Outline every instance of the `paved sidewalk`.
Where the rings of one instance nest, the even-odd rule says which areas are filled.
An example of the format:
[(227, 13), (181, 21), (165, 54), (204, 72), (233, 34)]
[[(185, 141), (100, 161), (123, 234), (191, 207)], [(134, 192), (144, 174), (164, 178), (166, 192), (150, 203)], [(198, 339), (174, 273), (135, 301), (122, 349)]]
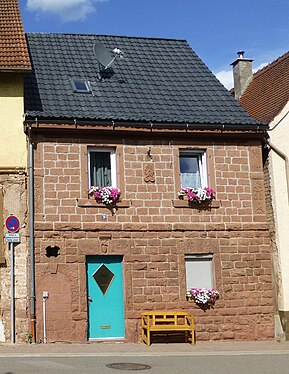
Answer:
[(289, 354), (289, 341), (285, 342), (267, 341), (253, 341), (249, 342), (245, 341), (237, 342), (229, 341), (231, 342), (199, 342), (193, 346), (187, 343), (152, 344), (149, 348), (144, 344), (118, 343), (114, 342), (104, 343), (95, 342), (91, 343), (75, 344), (56, 343), (40, 344), (18, 344), (12, 345), (8, 343), (0, 345), (0, 357), (23, 356), (116, 356), (147, 356), (202, 355), (230, 355), (251, 354), (265, 354), (269, 353), (278, 354)]

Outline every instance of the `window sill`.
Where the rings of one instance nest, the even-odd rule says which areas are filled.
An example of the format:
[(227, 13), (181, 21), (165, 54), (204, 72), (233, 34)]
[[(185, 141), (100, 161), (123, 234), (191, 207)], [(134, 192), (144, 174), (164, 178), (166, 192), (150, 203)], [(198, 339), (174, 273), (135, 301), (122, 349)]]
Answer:
[(217, 200), (213, 200), (212, 202), (208, 204), (204, 203), (190, 203), (186, 200), (174, 199), (176, 200), (172, 200), (172, 203), (173, 207), (178, 208), (186, 208), (202, 210), (214, 208), (219, 208), (221, 205), (221, 201)]
[[(79, 198), (81, 199), (77, 199), (77, 205), (78, 207), (89, 208), (106, 208), (108, 207), (104, 204), (98, 203), (95, 199), (91, 199)], [(116, 207), (119, 208), (128, 208), (132, 205), (131, 204), (130, 200), (122, 200), (116, 204)]]

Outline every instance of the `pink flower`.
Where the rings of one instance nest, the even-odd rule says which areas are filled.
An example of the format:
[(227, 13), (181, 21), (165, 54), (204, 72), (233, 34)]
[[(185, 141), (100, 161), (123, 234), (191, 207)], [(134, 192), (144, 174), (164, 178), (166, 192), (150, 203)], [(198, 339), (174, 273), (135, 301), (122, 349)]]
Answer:
[(187, 291), (187, 297), (191, 297), (197, 304), (206, 305), (212, 305), (215, 303), (219, 296), (219, 292), (213, 288), (214, 289), (200, 288), (192, 288)]
[(119, 189), (114, 187), (108, 186), (110, 187), (95, 186), (91, 186), (89, 190), (88, 189), (88, 194), (94, 196), (97, 202), (104, 204), (108, 206), (111, 206), (118, 202), (121, 193)]
[(211, 188), (206, 187), (205, 189), (200, 188), (188, 187), (187, 189), (183, 188), (179, 191), (178, 195), (180, 199), (183, 199), (185, 195), (187, 195), (188, 201), (191, 202), (196, 202), (201, 203), (206, 201), (209, 202), (213, 199), (215, 198), (215, 191)]

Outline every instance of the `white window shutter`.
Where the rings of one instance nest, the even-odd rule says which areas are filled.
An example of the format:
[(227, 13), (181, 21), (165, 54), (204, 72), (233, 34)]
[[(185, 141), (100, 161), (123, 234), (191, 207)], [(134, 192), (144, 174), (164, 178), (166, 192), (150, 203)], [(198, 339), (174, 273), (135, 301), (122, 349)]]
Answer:
[(213, 278), (212, 259), (211, 255), (207, 256), (198, 255), (194, 256), (187, 256), (185, 260), (186, 270), (186, 285), (187, 289), (192, 288), (213, 288)]

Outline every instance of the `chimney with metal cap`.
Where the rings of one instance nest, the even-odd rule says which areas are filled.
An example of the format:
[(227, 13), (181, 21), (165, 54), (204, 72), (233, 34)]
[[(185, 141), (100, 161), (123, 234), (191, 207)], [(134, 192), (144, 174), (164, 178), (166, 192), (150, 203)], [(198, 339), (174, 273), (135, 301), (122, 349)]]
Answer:
[(253, 59), (250, 59), (244, 58), (245, 51), (239, 51), (238, 53), (237, 51), (238, 57), (233, 63), (230, 64), (233, 66), (234, 89), (235, 99), (239, 100), (245, 91), (249, 84), (253, 78), (252, 65)]

